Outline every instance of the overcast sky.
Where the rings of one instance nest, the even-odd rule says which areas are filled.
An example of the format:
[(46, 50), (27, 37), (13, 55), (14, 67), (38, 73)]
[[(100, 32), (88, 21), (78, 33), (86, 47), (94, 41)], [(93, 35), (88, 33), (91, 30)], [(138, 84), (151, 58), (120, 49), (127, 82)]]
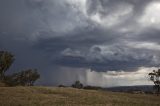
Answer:
[(152, 84), (148, 79), (147, 74), (153, 70), (158, 68), (160, 64), (160, 0), (0, 0), (0, 50), (6, 50), (12, 52), (15, 56), (16, 60), (8, 72), (15, 72), (30, 68), (38, 68), (41, 78), (37, 84), (42, 85), (55, 85), (64, 84), (68, 85), (72, 84), (75, 80), (79, 80), (87, 85), (103, 86), (106, 87), (113, 86), (136, 85), (141, 85)]

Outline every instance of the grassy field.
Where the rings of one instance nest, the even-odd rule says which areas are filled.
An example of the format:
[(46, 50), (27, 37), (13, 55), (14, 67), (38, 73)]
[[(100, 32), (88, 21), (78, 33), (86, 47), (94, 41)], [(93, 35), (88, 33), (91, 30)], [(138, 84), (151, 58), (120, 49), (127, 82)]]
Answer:
[(0, 106), (160, 106), (160, 95), (159, 97), (155, 95), (137, 94), (119, 93), (102, 91), (88, 90), (82, 90), (70, 88), (66, 88), (46, 87), (0, 87)]

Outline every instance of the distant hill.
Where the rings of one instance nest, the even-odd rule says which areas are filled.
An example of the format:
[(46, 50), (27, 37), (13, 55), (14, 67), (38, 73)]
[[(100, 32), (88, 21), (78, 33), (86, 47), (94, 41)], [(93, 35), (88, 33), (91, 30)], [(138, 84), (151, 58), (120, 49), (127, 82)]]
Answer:
[(138, 91), (142, 91), (146, 93), (150, 93), (153, 92), (153, 85), (143, 85), (139, 86), (125, 86), (113, 87), (103, 89), (106, 90), (116, 92), (127, 92)]

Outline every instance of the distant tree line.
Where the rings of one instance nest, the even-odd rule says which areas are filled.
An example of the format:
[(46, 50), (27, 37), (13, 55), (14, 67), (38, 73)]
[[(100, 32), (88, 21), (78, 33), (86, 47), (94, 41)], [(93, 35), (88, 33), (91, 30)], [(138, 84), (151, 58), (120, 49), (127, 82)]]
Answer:
[[(86, 85), (84, 86), (81, 82), (77, 80), (77, 81), (74, 82), (71, 86), (71, 87), (79, 89), (94, 90), (102, 90), (102, 87), (96, 86)], [(62, 84), (57, 87), (68, 87)]]
[(35, 81), (40, 78), (40, 74), (38, 73), (37, 69), (30, 69), (24, 70), (20, 72), (14, 73), (10, 75), (7, 75), (5, 74), (6, 72), (10, 67), (14, 61), (15, 59), (13, 54), (7, 51), (0, 51), (0, 81), (8, 85), (9, 86), (19, 86), (17, 85), (26, 86), (33, 86)]

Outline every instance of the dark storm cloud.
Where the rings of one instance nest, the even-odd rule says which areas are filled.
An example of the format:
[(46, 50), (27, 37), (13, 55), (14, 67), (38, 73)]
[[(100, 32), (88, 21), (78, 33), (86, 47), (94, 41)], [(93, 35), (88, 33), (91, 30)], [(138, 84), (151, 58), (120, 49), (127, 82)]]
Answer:
[[(159, 38), (160, 30), (159, 29), (151, 28), (146, 28), (146, 30), (145, 30), (139, 34), (134, 35), (136, 36), (131, 36), (131, 39), (133, 39), (137, 41), (141, 41), (154, 42), (159, 44), (160, 43), (159, 40), (160, 42)], [(142, 36), (139, 36), (140, 35)]]
[[(72, 35), (67, 37), (63, 36), (64, 37), (58, 37), (50, 39), (40, 39), (34, 46), (35, 49), (43, 50), (47, 53), (50, 58), (49, 60), (54, 64), (60, 66), (83, 68), (91, 68), (91, 69), (96, 71), (119, 70), (131, 71), (135, 70), (139, 67), (144, 66), (148, 67), (153, 66), (157, 66), (157, 64), (152, 64), (151, 62), (153, 59), (154, 54), (152, 53), (153, 51), (142, 49), (137, 49), (126, 46), (123, 41), (123, 38), (115, 38), (117, 34), (110, 33), (112, 32), (106, 34), (103, 30), (92, 30), (94, 31), (86, 32), (81, 32), (79, 36), (79, 33)], [(105, 52), (113, 52), (111, 53), (112, 54), (108, 53), (103, 54), (104, 51), (99, 46), (99, 45), (103, 45), (104, 44), (106, 48), (108, 48), (109, 49)]]
[[(15, 66), (13, 66), (13, 70), (19, 70), (20, 68), (33, 67), (40, 69), (43, 76), (42, 80), (45, 82), (44, 77), (48, 76), (47, 82), (52, 76), (51, 72), (54, 74), (60, 74), (59, 70), (63, 71), (59, 67), (67, 67), (76, 69), (90, 69), (98, 72), (111, 70), (112, 71), (133, 71), (140, 67), (151, 67), (159, 65), (158, 61), (160, 60), (159, 55), (160, 49), (153, 49), (160, 47), (159, 42), (159, 24), (151, 26), (141, 25), (141, 19), (146, 13), (146, 8), (151, 3), (159, 0), (85, 0), (68, 0), (16, 0), (12, 1), (8, 0), (0, 0), (0, 48), (3, 50), (8, 50), (14, 53), (16, 56)], [(58, 77), (55, 76), (55, 84)]]

